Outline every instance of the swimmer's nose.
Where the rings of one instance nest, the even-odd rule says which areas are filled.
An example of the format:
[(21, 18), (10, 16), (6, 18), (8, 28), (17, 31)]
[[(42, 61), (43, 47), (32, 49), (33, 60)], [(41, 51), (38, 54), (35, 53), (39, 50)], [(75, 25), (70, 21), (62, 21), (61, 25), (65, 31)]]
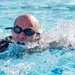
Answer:
[(19, 35), (20, 38), (25, 39), (26, 37), (26, 36), (22, 31)]

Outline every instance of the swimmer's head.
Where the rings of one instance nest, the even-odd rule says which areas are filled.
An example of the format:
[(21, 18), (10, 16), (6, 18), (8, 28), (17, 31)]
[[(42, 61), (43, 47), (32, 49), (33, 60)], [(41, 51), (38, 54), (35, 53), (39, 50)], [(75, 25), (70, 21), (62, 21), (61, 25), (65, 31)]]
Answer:
[(13, 40), (21, 42), (21, 43), (28, 42), (35, 40), (38, 38), (39, 38), (40, 33), (39, 32), (39, 22), (38, 21), (33, 15), (29, 14), (25, 14), (23, 15), (22, 15), (16, 18), (16, 19), (14, 23), (14, 28), (10, 31), (12, 32)]

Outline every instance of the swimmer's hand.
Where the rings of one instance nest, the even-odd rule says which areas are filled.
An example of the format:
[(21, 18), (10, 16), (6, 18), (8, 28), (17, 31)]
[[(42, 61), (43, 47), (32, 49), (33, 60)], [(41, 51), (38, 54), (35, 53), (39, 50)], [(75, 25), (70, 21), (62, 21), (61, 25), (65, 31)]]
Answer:
[(3, 39), (0, 39), (0, 52), (4, 52), (8, 46), (10, 42), (12, 37), (10, 36), (7, 37)]

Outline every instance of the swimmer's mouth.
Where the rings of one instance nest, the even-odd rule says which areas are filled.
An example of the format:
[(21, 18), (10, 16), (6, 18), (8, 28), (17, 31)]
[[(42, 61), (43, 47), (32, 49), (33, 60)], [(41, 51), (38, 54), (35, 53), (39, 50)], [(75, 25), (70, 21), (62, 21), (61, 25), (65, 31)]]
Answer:
[(24, 45), (26, 44), (24, 43), (22, 43), (18, 41), (17, 44)]

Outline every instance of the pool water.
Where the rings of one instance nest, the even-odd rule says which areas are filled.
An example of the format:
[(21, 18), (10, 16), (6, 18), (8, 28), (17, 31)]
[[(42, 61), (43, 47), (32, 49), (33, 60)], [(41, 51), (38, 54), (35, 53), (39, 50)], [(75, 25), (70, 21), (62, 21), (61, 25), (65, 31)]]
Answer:
[[(4, 38), (6, 36), (10, 35), (11, 33), (10, 31), (6, 31), (5, 28), (6, 27), (13, 26), (14, 21), (16, 18), (18, 16), (25, 13), (29, 13), (33, 15), (39, 20), (40, 24), (40, 28), (41, 28), (43, 32), (47, 32), (49, 29), (49, 35), (57, 40), (58, 39), (62, 40), (62, 36), (66, 42), (64, 45), (63, 43), (61, 44), (65, 47), (56, 48), (52, 48), (45, 51), (39, 53), (27, 54), (26, 54), (22, 57), (19, 56), (19, 58), (15, 57), (8, 57), (10, 52), (8, 51), (12, 51), (13, 47), (14, 48), (16, 49), (16, 52), (18, 52), (17, 50), (21, 49), (16, 46), (10, 46), (10, 47), (6, 53), (0, 53), (0, 57), (2, 57), (2, 59), (0, 59), (0, 75), (75, 75), (75, 48), (74, 44), (75, 40), (75, 35), (74, 37), (75, 31), (75, 0), (43, 0), (44, 1), (36, 0), (15, 0), (0, 0), (0, 36), (1, 34), (0, 38)], [(71, 48), (67, 48), (67, 46), (70, 42), (71, 43), (73, 47)], [(17, 49), (15, 48), (17, 47)]]

